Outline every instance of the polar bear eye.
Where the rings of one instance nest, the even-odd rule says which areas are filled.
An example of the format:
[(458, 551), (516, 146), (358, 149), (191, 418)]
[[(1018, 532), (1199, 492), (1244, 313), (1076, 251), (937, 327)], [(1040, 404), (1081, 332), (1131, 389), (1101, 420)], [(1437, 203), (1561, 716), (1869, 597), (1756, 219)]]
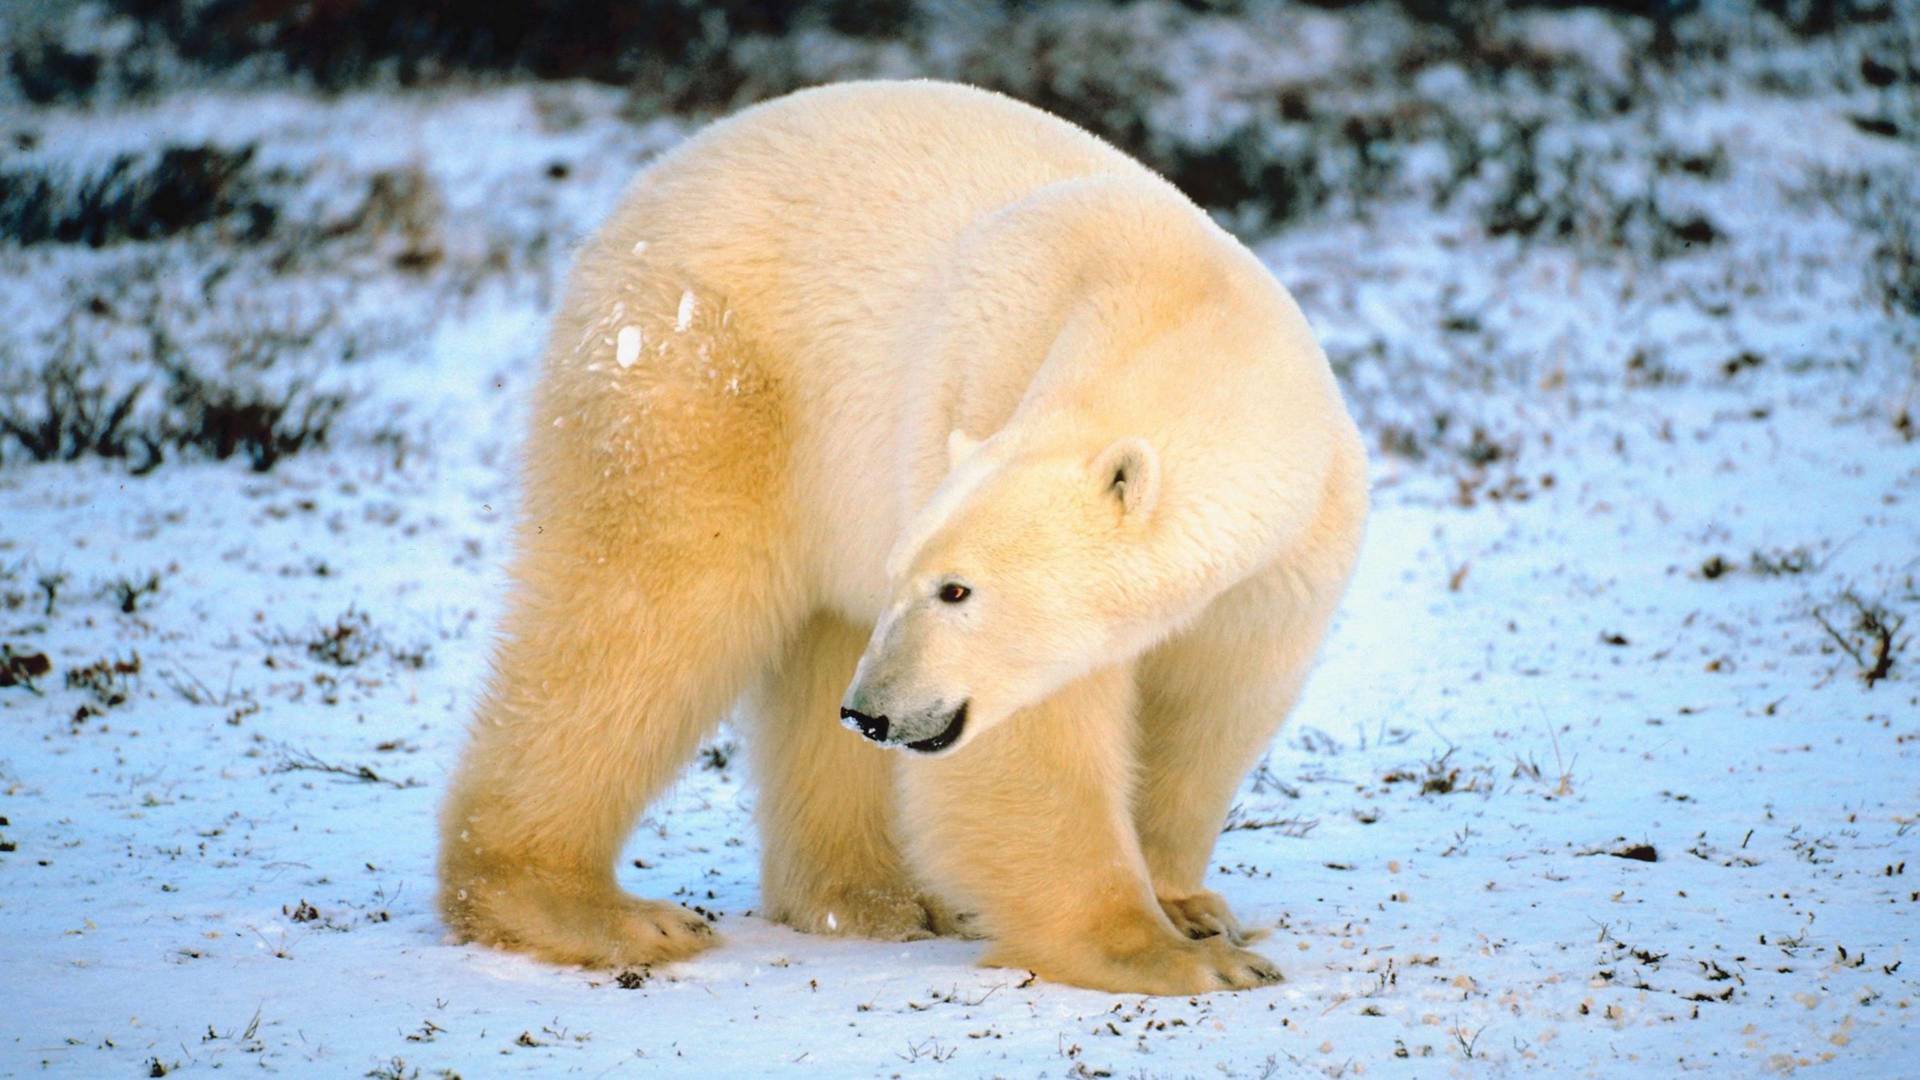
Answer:
[(942, 585), (938, 591), (937, 596), (943, 602), (949, 604), (957, 604), (963, 602), (970, 596), (971, 590), (967, 587), (956, 582), (949, 582)]

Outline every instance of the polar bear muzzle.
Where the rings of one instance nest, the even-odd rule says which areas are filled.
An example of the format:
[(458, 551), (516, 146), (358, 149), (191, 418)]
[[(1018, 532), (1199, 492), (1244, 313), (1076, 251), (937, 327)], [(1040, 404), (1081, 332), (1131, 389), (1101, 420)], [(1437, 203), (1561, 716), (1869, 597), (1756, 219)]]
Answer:
[(840, 714), (843, 725), (884, 746), (900, 747), (924, 754), (937, 754), (955, 745), (964, 734), (969, 702), (963, 702), (950, 712), (933, 711), (907, 722), (897, 724), (886, 715), (873, 715), (851, 707), (843, 707)]

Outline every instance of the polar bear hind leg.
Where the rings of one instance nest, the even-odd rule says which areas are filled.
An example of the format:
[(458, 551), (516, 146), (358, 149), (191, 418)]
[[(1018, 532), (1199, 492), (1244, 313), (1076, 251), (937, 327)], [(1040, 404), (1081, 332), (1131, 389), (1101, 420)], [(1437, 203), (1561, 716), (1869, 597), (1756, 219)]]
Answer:
[[(797, 620), (798, 593), (787, 562), (781, 403), (747, 347), (713, 319), (630, 364), (611, 333), (582, 335), (578, 303), (557, 328), (530, 440), (514, 587), (494, 665), (442, 817), (440, 907), (455, 937), (587, 966), (641, 965), (686, 957), (715, 941), (706, 919), (675, 904), (631, 898), (616, 883), (613, 866), (640, 812), (671, 782), (754, 676), (766, 668)], [(670, 302), (648, 327), (649, 338), (672, 333)]]

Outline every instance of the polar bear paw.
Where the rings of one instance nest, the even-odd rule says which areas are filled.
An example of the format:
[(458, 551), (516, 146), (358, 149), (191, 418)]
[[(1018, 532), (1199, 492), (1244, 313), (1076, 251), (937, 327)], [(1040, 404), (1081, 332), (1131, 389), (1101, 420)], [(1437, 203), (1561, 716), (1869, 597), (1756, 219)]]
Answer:
[(529, 954), (552, 962), (598, 968), (645, 966), (684, 959), (712, 947), (719, 940), (706, 917), (676, 904), (635, 898), (614, 889), (562, 889), (525, 880), (468, 887), (447, 897), (445, 911), (456, 938)]
[(1000, 948), (985, 961), (991, 966), (1027, 967), (1048, 980), (1114, 993), (1183, 996), (1230, 990), (1244, 990), (1281, 983), (1285, 979), (1273, 961), (1233, 944), (1220, 935), (1197, 940), (1178, 938), (1168, 934), (1146, 947), (1119, 953), (1090, 949), (1085, 953), (1021, 962), (1013, 951)]
[(1113, 962), (1111, 985), (1097, 987), (1113, 991), (1169, 995), (1188, 995), (1227, 990), (1243, 990), (1281, 983), (1284, 978), (1277, 966), (1266, 958), (1218, 937), (1169, 943)]
[(803, 932), (835, 936), (845, 936), (897, 941), (918, 940), (955, 933), (956, 917), (935, 899), (913, 892), (880, 888), (847, 887), (830, 890), (805, 902), (780, 904), (770, 914), (773, 919)]
[(1199, 890), (1180, 897), (1157, 896), (1159, 904), (1176, 929), (1189, 939), (1197, 940), (1219, 936), (1234, 945), (1244, 945), (1266, 936), (1258, 931), (1248, 931), (1243, 928), (1220, 895), (1209, 890)]

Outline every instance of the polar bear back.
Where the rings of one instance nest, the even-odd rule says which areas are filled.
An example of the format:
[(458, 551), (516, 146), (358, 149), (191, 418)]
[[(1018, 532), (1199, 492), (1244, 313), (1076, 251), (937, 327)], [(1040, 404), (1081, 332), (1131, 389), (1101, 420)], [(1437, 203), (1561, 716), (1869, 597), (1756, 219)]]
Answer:
[[(1114, 340), (1087, 353), (1096, 365), (1071, 376), (1099, 385), (1107, 359), (1129, 354), (1123, 323), (1158, 331), (1205, 307), (1294, 358), (1257, 376), (1268, 397), (1311, 367), (1304, 396), (1326, 398), (1332, 381), (1297, 309), (1256, 260), (1171, 185), (1088, 131), (987, 90), (933, 82), (868, 82), (818, 88), (769, 102), (709, 127), (645, 169), (606, 226), (583, 248), (555, 328), (545, 392), (553, 422), (584, 428), (560, 443), (613, 449), (616, 461), (571, 469), (601, 476), (609, 505), (644, 487), (711, 501), (722, 486), (785, 494), (789, 551), (815, 602), (860, 623), (877, 617), (888, 550), (945, 470), (947, 436), (956, 425), (985, 436), (1006, 422), (1062, 327), (1060, 301), (1102, 275), (1134, 282), (1110, 297), (1101, 325)], [(1123, 376), (1151, 411), (1214, 425), (1191, 386), (1245, 405), (1259, 400), (1239, 374), (1194, 382), (1185, 356), (1146, 380)], [(1242, 348), (1195, 340), (1193, 356), (1236, 355)], [(661, 475), (661, 463), (679, 463), (685, 478)]]
[(1061, 179), (1101, 173), (1152, 174), (1122, 153), (1072, 124), (996, 93), (936, 82), (862, 82), (817, 88), (769, 102), (706, 129), (650, 168), (596, 242), (616, 263), (637, 244), (723, 290), (748, 334), (780, 344), (773, 362), (793, 365), (792, 378), (829, 387), (877, 374), (891, 315), (902, 309), (950, 241), (981, 214)]
[[(565, 304), (555, 318), (551, 394), (569, 423), (594, 411), (595, 396), (624, 381), (666, 388), (654, 397), (685, 397), (675, 386), (711, 377), (775, 388), (786, 423), (774, 450), (792, 490), (809, 494), (795, 525), (801, 547), (820, 553), (813, 571), (835, 606), (856, 614), (879, 592), (885, 551), (907, 514), (898, 484), (903, 414), (925, 380), (914, 368), (926, 355), (902, 344), (903, 313), (912, 311), (959, 235), (983, 216), (1047, 185), (1078, 177), (1118, 174), (1179, 194), (1131, 158), (1067, 121), (992, 92), (937, 82), (864, 82), (817, 88), (765, 103), (705, 129), (649, 166), (602, 229), (581, 250)], [(716, 411), (700, 427), (750, 439), (774, 428)], [(597, 422), (630, 442), (629, 421), (608, 404)], [(728, 345), (675, 333), (713, 325)], [(751, 353), (751, 371), (742, 376), (737, 358), (713, 356), (728, 350)]]

